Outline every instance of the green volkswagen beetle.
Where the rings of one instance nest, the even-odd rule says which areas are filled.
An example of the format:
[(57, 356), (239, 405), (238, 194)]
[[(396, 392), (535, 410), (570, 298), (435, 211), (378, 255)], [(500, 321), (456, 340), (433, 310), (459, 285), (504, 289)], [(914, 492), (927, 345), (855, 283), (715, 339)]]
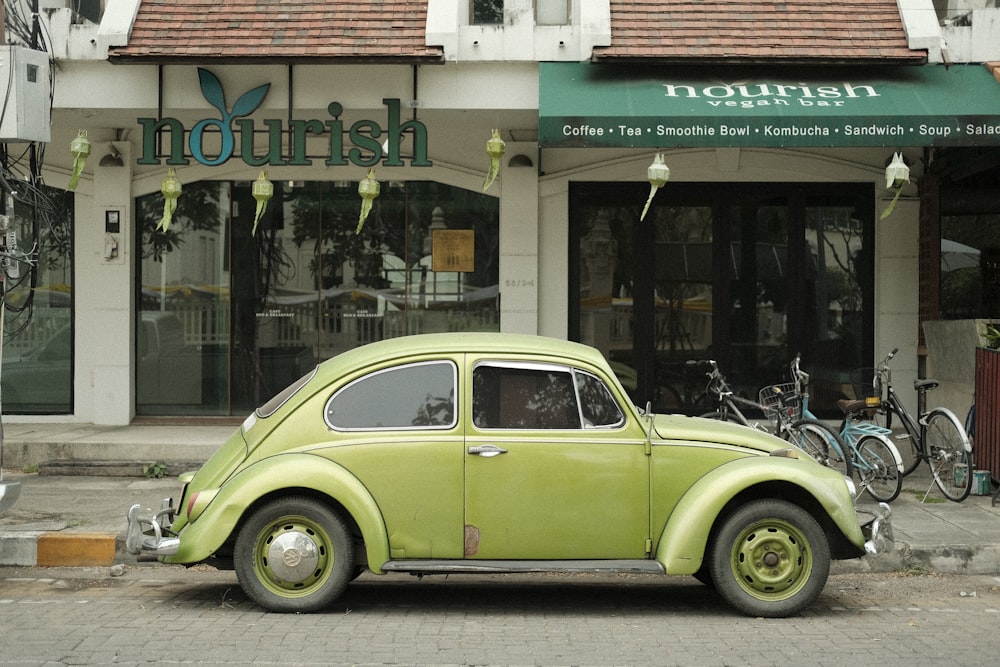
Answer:
[(852, 482), (770, 435), (740, 426), (676, 415), (650, 415), (634, 406), (601, 353), (585, 345), (543, 337), (486, 333), (416, 335), (366, 345), (326, 361), (254, 412), (198, 472), (181, 475), (184, 487), (177, 505), (169, 498), (157, 513), (134, 506), (128, 510), (127, 550), (156, 556), (165, 563), (233, 566), (246, 594), (269, 611), (306, 612), (324, 610), (361, 572), (420, 574), (548, 572), (602, 572), (692, 575), (715, 588), (726, 601), (749, 615), (777, 617), (796, 613), (815, 599), (825, 584), (832, 559), (848, 559), (893, 548), (888, 505), (866, 518), (856, 512)]

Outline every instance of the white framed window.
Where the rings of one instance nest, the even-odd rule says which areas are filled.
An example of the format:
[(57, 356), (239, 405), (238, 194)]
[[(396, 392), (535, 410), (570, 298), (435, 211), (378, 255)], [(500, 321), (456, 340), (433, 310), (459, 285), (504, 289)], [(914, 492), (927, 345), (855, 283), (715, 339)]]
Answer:
[(470, 0), (469, 19), (469, 25), (496, 25), (503, 24), (504, 20), (504, 0)]
[(570, 22), (570, 5), (572, 0), (534, 0), (535, 10), (535, 24), (541, 26), (551, 26), (568, 25)]

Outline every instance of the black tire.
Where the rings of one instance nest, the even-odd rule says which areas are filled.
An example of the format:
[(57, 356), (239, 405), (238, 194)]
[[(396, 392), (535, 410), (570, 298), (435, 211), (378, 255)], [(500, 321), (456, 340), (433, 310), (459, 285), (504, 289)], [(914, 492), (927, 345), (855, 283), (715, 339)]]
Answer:
[(906, 430), (903, 420), (896, 418), (893, 411), (884, 402), (873, 414), (873, 422), (880, 427), (892, 430), (893, 424), (898, 422), (898, 427), (902, 429), (898, 437), (891, 435), (885, 436), (893, 439), (893, 443), (901, 457), (903, 466), (902, 476), (907, 476), (916, 470), (921, 461), (917, 448), (917, 444), (913, 437)]
[[(928, 460), (934, 480), (945, 497), (956, 502), (963, 501), (971, 492), (973, 477), (971, 446), (965, 431), (954, 414), (946, 410), (938, 408), (931, 411), (928, 417), (924, 443), (927, 450)], [(964, 480), (956, 479), (956, 468), (960, 464), (965, 466)]]
[(696, 580), (708, 587), (714, 589), (715, 585), (707, 564), (703, 564), (701, 568), (693, 575)]
[(343, 520), (329, 507), (314, 499), (303, 497), (289, 497), (276, 500), (257, 509), (240, 529), (235, 545), (234, 565), (240, 585), (249, 597), (267, 610), (277, 612), (309, 613), (323, 610), (341, 595), (356, 568), (353, 562), (352, 541)]
[(852, 477), (853, 467), (850, 451), (838, 433), (820, 421), (812, 419), (803, 419), (795, 422), (783, 434), (784, 438), (804, 451), (824, 466), (837, 470), (847, 477)]
[(853, 462), (855, 471), (860, 481), (860, 486), (875, 500), (888, 503), (896, 499), (901, 491), (903, 477), (898, 465), (898, 453), (892, 444), (886, 437), (874, 435), (865, 435), (860, 438), (855, 449)]
[(726, 601), (741, 612), (753, 617), (786, 617), (797, 613), (813, 602), (822, 590), (828, 577), (831, 562), (830, 549), (826, 536), (816, 520), (802, 508), (787, 501), (776, 499), (759, 499), (743, 505), (724, 518), (709, 547), (709, 565), (711, 576), (717, 590)]

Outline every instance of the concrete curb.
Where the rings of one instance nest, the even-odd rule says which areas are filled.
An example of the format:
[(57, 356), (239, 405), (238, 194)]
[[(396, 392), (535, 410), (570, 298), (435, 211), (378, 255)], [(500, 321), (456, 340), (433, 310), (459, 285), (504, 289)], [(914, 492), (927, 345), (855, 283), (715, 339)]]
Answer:
[(965, 545), (916, 545), (903, 542), (897, 542), (894, 550), (890, 553), (878, 556), (866, 556), (859, 559), (833, 562), (831, 569), (832, 574), (855, 573), (882, 573), (901, 572), (954, 574), (969, 575), (975, 574), (994, 575), (1000, 572), (1000, 545), (992, 544), (975, 546)]
[[(125, 552), (124, 534), (103, 532), (21, 531), (0, 531), (0, 566), (49, 567), (94, 567), (109, 566), (134, 558)], [(867, 556), (854, 560), (833, 561), (830, 574), (862, 573), (925, 572), (966, 575), (981, 574), (990, 575), (1000, 573), (1000, 545), (992, 544), (978, 546), (960, 545), (915, 545), (898, 541), (893, 552), (878, 556)]]
[(119, 556), (124, 555), (124, 538), (114, 533), (103, 532), (85, 533), (54, 531), (0, 531), (0, 566), (53, 567), (79, 567), (110, 566), (114, 564)]

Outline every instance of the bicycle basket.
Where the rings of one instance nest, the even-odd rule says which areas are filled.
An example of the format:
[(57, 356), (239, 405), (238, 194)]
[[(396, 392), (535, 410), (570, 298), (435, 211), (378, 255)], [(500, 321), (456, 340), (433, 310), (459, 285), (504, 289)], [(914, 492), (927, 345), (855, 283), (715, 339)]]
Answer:
[(797, 395), (795, 383), (769, 385), (761, 389), (759, 393), (759, 403), (763, 407), (766, 417), (773, 421), (788, 423), (798, 420), (802, 417), (802, 402)]
[(857, 400), (872, 398), (877, 398), (881, 399), (882, 392), (881, 377), (876, 368), (870, 367), (852, 370), (850, 374), (850, 379), (854, 394), (851, 398)]

